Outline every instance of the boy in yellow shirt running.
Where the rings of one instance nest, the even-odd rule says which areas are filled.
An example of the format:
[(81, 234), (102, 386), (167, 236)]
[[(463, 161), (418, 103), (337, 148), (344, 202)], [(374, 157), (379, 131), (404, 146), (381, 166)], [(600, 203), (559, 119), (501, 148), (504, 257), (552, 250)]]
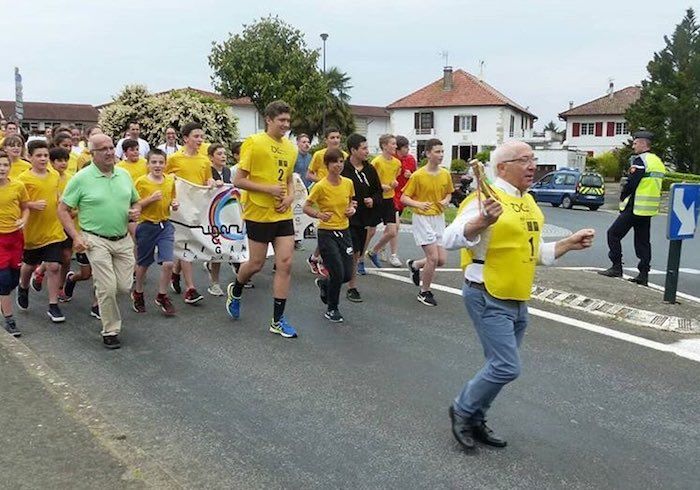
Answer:
[(175, 211), (180, 206), (176, 199), (174, 176), (163, 174), (166, 163), (166, 154), (163, 150), (155, 149), (148, 152), (148, 174), (137, 179), (134, 185), (140, 197), (139, 203), (142, 207), (136, 232), (136, 241), (138, 254), (134, 289), (132, 293), (133, 309), (138, 313), (145, 313), (145, 304), (143, 286), (148, 267), (154, 262), (156, 248), (158, 252), (158, 261), (161, 265), (161, 271), (155, 303), (161, 310), (165, 316), (175, 315), (175, 309), (167, 293), (168, 284), (171, 277), (174, 257), (174, 226), (169, 220), (171, 207)]
[(139, 152), (139, 144), (137, 140), (127, 139), (122, 144), (124, 159), (118, 162), (115, 166), (125, 169), (129, 174), (133, 182), (135, 182), (141, 177), (149, 173), (149, 169), (147, 165), (147, 159), (141, 156)]
[(65, 318), (58, 306), (58, 293), (61, 285), (60, 278), (60, 267), (66, 235), (57, 216), (59, 193), (59, 173), (48, 169), (49, 152), (47, 143), (41, 139), (29, 142), (28, 153), (33, 168), (22, 173), (18, 178), (26, 187), (29, 197), (30, 214), (25, 229), (25, 241), (23, 258), (17, 295), (17, 303), (21, 310), (28, 310), (29, 302), (28, 291), (31, 274), (42, 262), (46, 263), (49, 303), (48, 315), (53, 323), (65, 322)]
[(14, 180), (23, 172), (31, 168), (31, 164), (27, 161), (21, 158), (24, 147), (24, 139), (18, 135), (12, 134), (5, 137), (2, 144), (2, 150), (6, 153), (10, 163), (10, 170), (8, 176), (9, 180)]
[[(425, 258), (418, 260), (408, 260), (407, 265), (413, 281), (416, 286), (420, 286), (420, 291), (417, 297), (418, 301), (427, 306), (438, 306), (430, 289), (436, 267), (442, 266), (446, 259), (446, 250), (440, 245), (445, 227), (444, 208), (450, 203), (451, 195), (454, 190), (450, 173), (439, 165), (444, 158), (444, 149), (441, 141), (434, 138), (426, 142), (425, 152), (428, 159), (428, 164), (419, 169), (410, 176), (400, 201), (405, 205), (413, 208), (413, 217), (412, 230), (417, 245), (423, 248)], [(420, 283), (422, 271), (422, 285)]]
[(328, 278), (317, 278), (315, 281), (320, 291), (320, 298), (327, 307), (325, 318), (335, 323), (343, 322), (343, 318), (338, 309), (340, 290), (342, 285), (351, 279), (353, 267), (353, 246), (349, 228), (349, 218), (355, 214), (355, 206), (352, 201), (355, 195), (353, 181), (340, 175), (344, 167), (343, 153), (338, 149), (329, 149), (324, 155), (324, 164), (327, 168), (328, 174), (313, 186), (311, 192), (306, 201), (303, 209), (306, 214), (320, 220), (318, 228), (318, 244), (323, 261), (329, 273)]
[(291, 269), (294, 246), (294, 231), (292, 210), (291, 206), (294, 198), (293, 171), (297, 156), (297, 149), (285, 136), (290, 127), (291, 109), (284, 101), (274, 101), (265, 108), (266, 131), (252, 135), (246, 139), (241, 148), (241, 159), (233, 182), (236, 187), (246, 191), (246, 200), (243, 212), (249, 244), (249, 260), (240, 266), (235, 282), (228, 285), (226, 306), (228, 314), (236, 320), (240, 317), (241, 296), (244, 286), (254, 274), (261, 270), (265, 262), (268, 246), (271, 242), (274, 250), (276, 271), (273, 282), (273, 316), (268, 330), (285, 338), (297, 338), (297, 331), (285, 318), (284, 313), (291, 280)]
[(0, 306), (4, 319), (4, 329), (14, 337), (19, 337), (21, 333), (16, 326), (10, 294), (19, 284), (20, 268), (24, 241), (22, 229), (27, 221), (29, 214), (28, 202), (29, 198), (23, 182), (9, 179), (11, 164), (8, 155), (0, 150)]

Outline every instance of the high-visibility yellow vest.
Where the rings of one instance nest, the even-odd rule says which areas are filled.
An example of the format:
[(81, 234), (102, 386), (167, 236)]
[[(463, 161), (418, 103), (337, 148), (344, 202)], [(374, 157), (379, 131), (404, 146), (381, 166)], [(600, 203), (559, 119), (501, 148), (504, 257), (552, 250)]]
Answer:
[[(639, 216), (655, 216), (659, 211), (662, 183), (666, 170), (664, 165), (660, 158), (654, 154), (650, 153), (644, 153), (637, 156), (645, 162), (645, 172), (635, 192), (633, 210), (633, 214)], [(620, 202), (620, 212), (625, 209), (629, 200), (629, 197)]]
[[(494, 189), (503, 206), (503, 212), (496, 223), (490, 227), (490, 238), (483, 266), (484, 282), (487, 292), (498, 299), (526, 301), (530, 298), (538, 257), (541, 234), (544, 223), (544, 216), (530, 193), (520, 197), (512, 196), (499, 189)], [(463, 249), (461, 255), (461, 264), (463, 269), (473, 261), (471, 251)], [(465, 208), (467, 199), (460, 206), (460, 212)]]

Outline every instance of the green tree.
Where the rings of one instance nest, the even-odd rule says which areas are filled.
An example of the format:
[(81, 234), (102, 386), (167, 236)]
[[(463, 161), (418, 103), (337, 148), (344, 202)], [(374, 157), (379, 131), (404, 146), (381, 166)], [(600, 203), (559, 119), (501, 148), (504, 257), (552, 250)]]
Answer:
[(674, 163), (678, 171), (700, 173), (700, 92), (700, 28), (697, 23), (693, 9), (688, 9), (684, 18), (677, 26), (671, 38), (664, 36), (665, 46), (661, 51), (657, 52), (647, 66), (649, 78), (642, 81), (641, 98), (627, 110), (626, 117), (633, 129), (643, 128), (655, 132), (654, 150), (666, 161)]
[(323, 117), (325, 112), (325, 122), (326, 128), (331, 127), (338, 128), (342, 134), (347, 135), (353, 133), (355, 129), (354, 118), (349, 103), (350, 98), (349, 91), (352, 87), (349, 83), (350, 79), (349, 75), (334, 67), (322, 74), (326, 86), (325, 91), (325, 99), (320, 105), (310, 108), (306, 111), (299, 111), (293, 118), (293, 129), (296, 134), (302, 133), (322, 137), (323, 129)]
[(189, 122), (197, 122), (203, 125), (207, 141), (219, 142), (230, 147), (237, 138), (237, 119), (232, 113), (228, 105), (221, 101), (196, 91), (187, 89), (171, 91), (160, 94), (150, 94), (144, 85), (131, 85), (125, 87), (122, 92), (113, 98), (113, 102), (101, 111), (99, 123), (105, 133), (116, 139), (123, 137), (130, 120), (139, 120), (141, 127), (141, 136), (153, 146), (165, 142), (165, 131), (170, 125), (179, 131), (182, 126)]
[(559, 133), (559, 129), (555, 122), (551, 120), (543, 127), (544, 131), (551, 131), (555, 133)]
[(308, 48), (301, 31), (280, 20), (277, 16), (269, 16), (249, 25), (244, 25), (242, 33), (231, 36), (221, 43), (214, 42), (209, 57), (209, 64), (213, 71), (212, 79), (215, 89), (227, 97), (249, 97), (260, 114), (264, 112), (266, 105), (275, 100), (284, 100), (292, 106), (295, 118), (306, 115), (309, 108), (322, 106), (326, 85), (317, 65), (319, 55), (318, 51)]

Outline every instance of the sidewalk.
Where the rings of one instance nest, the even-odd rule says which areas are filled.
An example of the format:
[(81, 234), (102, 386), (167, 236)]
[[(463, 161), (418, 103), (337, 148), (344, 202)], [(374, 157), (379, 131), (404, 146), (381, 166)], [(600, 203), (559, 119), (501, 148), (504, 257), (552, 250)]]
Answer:
[(640, 286), (620, 278), (610, 278), (602, 276), (591, 270), (574, 270), (552, 267), (542, 267), (537, 269), (533, 298), (599, 315), (606, 316), (630, 323), (660, 330), (666, 330), (689, 334), (700, 333), (700, 303), (678, 297), (679, 304), (668, 304), (663, 302), (663, 292), (652, 288)]

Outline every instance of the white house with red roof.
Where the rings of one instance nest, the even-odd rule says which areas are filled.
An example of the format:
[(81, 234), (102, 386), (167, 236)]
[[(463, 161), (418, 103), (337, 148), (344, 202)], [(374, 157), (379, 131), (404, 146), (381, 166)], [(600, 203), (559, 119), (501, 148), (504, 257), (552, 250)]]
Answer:
[(623, 146), (630, 138), (630, 134), (628, 124), (625, 118), (625, 113), (630, 106), (640, 98), (641, 89), (637, 86), (632, 86), (616, 91), (611, 82), (607, 95), (574, 107), (572, 103), (569, 109), (559, 114), (560, 119), (566, 121), (566, 137), (565, 144), (570, 149), (586, 151), (591, 157)]
[(443, 143), (447, 155), (442, 164), (449, 166), (452, 159), (460, 158), (468, 162), (477, 152), (494, 147), (510, 139), (519, 139), (531, 137), (536, 116), (524, 107), (515, 102), (482, 80), (460, 69), (453, 71), (449, 66), (444, 68), (442, 78), (392, 103), (387, 108), (390, 115), (392, 133), (407, 136), (417, 156), (422, 155), (427, 139), (438, 137)]

